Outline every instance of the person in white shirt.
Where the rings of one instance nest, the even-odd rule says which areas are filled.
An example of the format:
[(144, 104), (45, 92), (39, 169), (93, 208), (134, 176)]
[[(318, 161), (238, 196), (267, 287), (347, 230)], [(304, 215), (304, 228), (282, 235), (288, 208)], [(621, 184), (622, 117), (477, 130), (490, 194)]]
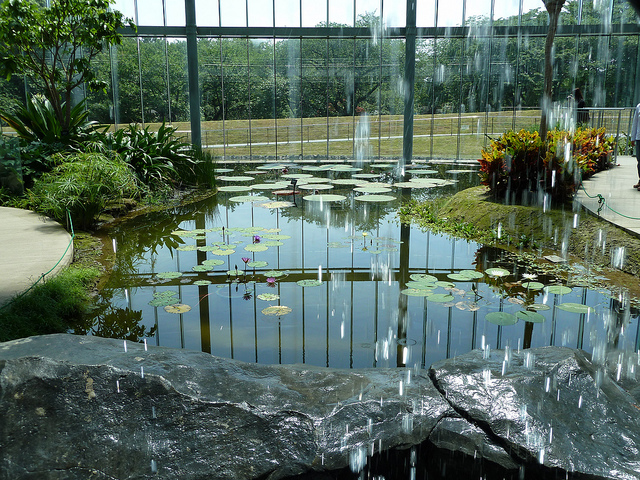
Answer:
[(631, 140), (631, 145), (635, 146), (635, 150), (637, 161), (638, 181), (633, 187), (640, 190), (640, 144), (636, 144), (636, 142), (640, 141), (640, 103), (636, 106), (634, 114), (632, 126), (630, 134)]

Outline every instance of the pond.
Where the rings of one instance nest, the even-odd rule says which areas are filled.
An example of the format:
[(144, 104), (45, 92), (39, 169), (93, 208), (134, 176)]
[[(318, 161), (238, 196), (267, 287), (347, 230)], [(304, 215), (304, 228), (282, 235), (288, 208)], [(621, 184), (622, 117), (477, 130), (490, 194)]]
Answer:
[(100, 310), (93, 323), (77, 332), (148, 342), (154, 345), (192, 349), (242, 361), (273, 364), (303, 363), (323, 367), (352, 368), (377, 367), (429, 367), (433, 362), (477, 349), (518, 349), (549, 345), (566, 346), (602, 354), (610, 347), (639, 350), (638, 315), (632, 315), (625, 293), (592, 288), (575, 273), (569, 285), (515, 261), (505, 251), (400, 224), (396, 212), (402, 200), (411, 197), (426, 201), (478, 184), (477, 170), (470, 166), (431, 164), (405, 170), (405, 183), (397, 179), (394, 165), (379, 164), (357, 169), (348, 165), (268, 165), (236, 171), (219, 170), (220, 192), (207, 200), (145, 215), (110, 228), (107, 232), (115, 253), (115, 266), (99, 297)]

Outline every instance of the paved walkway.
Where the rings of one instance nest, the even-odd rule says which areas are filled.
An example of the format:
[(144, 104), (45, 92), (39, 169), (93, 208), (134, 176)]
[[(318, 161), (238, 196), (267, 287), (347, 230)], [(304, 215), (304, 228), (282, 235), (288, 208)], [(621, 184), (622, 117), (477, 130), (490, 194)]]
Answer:
[(17, 294), (26, 290), (45, 273), (45, 279), (55, 274), (62, 268), (70, 264), (73, 257), (73, 247), (70, 243), (71, 236), (62, 225), (49, 218), (43, 217), (31, 211), (0, 206), (0, 306)]
[[(49, 277), (72, 262), (73, 252), (70, 234), (58, 223), (33, 212), (14, 208), (0, 207), (0, 306), (12, 297), (26, 290), (44, 274)], [(596, 214), (602, 204), (599, 216), (640, 237), (640, 192), (631, 187), (637, 182), (636, 159), (630, 156), (620, 156), (617, 160), (617, 166), (609, 170), (598, 173), (584, 183), (578, 194), (578, 200), (588, 209)]]
[(583, 187), (579, 190), (577, 198), (587, 209), (596, 214), (601, 205), (603, 205), (599, 214), (600, 217), (640, 237), (640, 192), (633, 188), (634, 184), (638, 183), (637, 162), (634, 156), (618, 156), (616, 166), (606, 171), (600, 172), (583, 182)]

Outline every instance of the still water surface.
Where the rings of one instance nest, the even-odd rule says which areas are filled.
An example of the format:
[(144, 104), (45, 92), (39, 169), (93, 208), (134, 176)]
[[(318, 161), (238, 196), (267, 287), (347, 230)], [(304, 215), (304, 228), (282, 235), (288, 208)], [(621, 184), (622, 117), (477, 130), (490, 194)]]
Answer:
[[(364, 201), (359, 197), (373, 193), (353, 192), (353, 185), (335, 184), (332, 190), (301, 189), (298, 195), (276, 195), (272, 188), (220, 193), (207, 200), (139, 217), (107, 231), (117, 257), (114, 271), (101, 293), (102, 311), (89, 333), (127, 338), (163, 346), (193, 349), (248, 362), (292, 364), (297, 363), (340, 368), (423, 366), (476, 349), (521, 348), (554, 345), (582, 348), (593, 353), (612, 345), (638, 351), (638, 317), (630, 315), (627, 303), (618, 293), (573, 286), (561, 291), (542, 287), (558, 283), (550, 277), (533, 278), (527, 267), (515, 264), (499, 249), (399, 224), (396, 213), (403, 195), (426, 200), (477, 184), (477, 172), (463, 172), (441, 164), (434, 173), (421, 176), (455, 181), (433, 188), (393, 189), (382, 202)], [(249, 185), (292, 180), (278, 171), (262, 171), (255, 180), (221, 181), (221, 185)], [(350, 179), (353, 172), (321, 171), (313, 172), (315, 178)], [(393, 182), (392, 175), (374, 171), (378, 176), (366, 180), (378, 185)], [(302, 197), (328, 193), (345, 199), (314, 201)], [(243, 197), (258, 195), (266, 198), (252, 202)], [(294, 205), (268, 204), (285, 201)], [(306, 178), (296, 178), (302, 187)], [(309, 173), (289, 168), (289, 172)]]

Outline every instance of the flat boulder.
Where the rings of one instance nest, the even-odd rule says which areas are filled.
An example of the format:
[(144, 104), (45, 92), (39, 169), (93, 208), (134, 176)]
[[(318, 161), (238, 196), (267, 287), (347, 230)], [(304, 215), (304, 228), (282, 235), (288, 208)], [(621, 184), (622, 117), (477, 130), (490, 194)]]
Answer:
[(382, 450), (407, 447), (424, 442), (441, 418), (455, 414), (423, 370), (399, 369), (342, 370), (301, 365), (260, 365), (219, 358), (205, 353), (152, 346), (110, 339), (60, 334), (27, 338), (0, 344), (0, 479), (59, 479), (166, 478), (195, 479), (264, 478), (275, 479), (307, 472), (339, 469), (349, 466), (355, 472), (363, 468), (367, 457)]

